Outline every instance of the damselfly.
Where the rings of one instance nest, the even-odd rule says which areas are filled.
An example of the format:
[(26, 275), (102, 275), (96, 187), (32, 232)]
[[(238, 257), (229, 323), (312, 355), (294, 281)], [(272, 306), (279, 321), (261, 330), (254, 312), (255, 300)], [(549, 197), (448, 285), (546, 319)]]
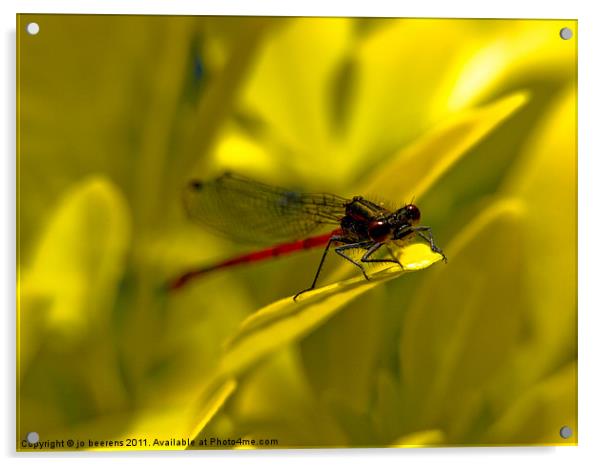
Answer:
[[(268, 247), (214, 264), (188, 271), (170, 282), (169, 287), (173, 290), (179, 289), (192, 279), (212, 271), (263, 260), (321, 246), (325, 247), (312, 283), (294, 296), (295, 301), (299, 295), (315, 288), (329, 249), (360, 269), (364, 277), (369, 280), (365, 265), (371, 263), (391, 263), (403, 267), (390, 245), (401, 246), (417, 235), (427, 242), (432, 250), (446, 258), (441, 249), (435, 245), (430, 226), (418, 226), (421, 214), (417, 206), (411, 203), (396, 210), (389, 210), (382, 205), (359, 196), (350, 199), (331, 194), (319, 193), (304, 193), (264, 184), (236, 174), (228, 173), (207, 182), (191, 181), (185, 190), (184, 205), (188, 216), (194, 221), (238, 242), (272, 244)], [(337, 226), (327, 233), (312, 235), (326, 226)], [(387, 257), (377, 257), (377, 251), (384, 247), (387, 251)], [(352, 257), (351, 251), (362, 251), (359, 259)]]

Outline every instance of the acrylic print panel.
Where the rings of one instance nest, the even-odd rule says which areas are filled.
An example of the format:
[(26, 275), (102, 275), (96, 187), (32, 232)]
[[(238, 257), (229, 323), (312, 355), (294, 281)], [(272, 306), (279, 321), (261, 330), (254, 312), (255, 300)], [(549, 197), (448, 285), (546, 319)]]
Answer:
[(383, 447), (466, 445), (573, 445), (577, 444), (576, 163), (576, 104), (577, 22), (573, 20), (515, 20), (35, 15), (18, 15), (18, 335), (17, 450), (35, 450)]

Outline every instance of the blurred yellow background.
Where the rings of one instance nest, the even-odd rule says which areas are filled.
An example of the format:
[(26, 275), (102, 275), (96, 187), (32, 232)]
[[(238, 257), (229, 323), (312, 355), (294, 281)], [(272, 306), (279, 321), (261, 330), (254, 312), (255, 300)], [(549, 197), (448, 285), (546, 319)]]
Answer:
[[(37, 431), (42, 439), (141, 440), (130, 448), (183, 448), (177, 445), (152, 445), (155, 438), (278, 439), (277, 448), (302, 447), (569, 444), (577, 443), (576, 99), (577, 22), (572, 20), (506, 20), (18, 15), (18, 360), (17, 449), (28, 432)], [(191, 178), (209, 179), (227, 169), (291, 189), (388, 199), (399, 207), (413, 198), (450, 261), (388, 279), (327, 288), (313, 300), (295, 307), (289, 297), (310, 284), (321, 250), (213, 274), (170, 296), (161, 289), (166, 280), (185, 269), (249, 250), (195, 226), (183, 216), (181, 190)], [(323, 283), (332, 283), (356, 272), (333, 258), (327, 265)], [(26, 34), (26, 25), (35, 20), (41, 27), (38, 35)], [(563, 26), (574, 30), (570, 41), (559, 37)], [(567, 425), (574, 433), (566, 440), (558, 434)]]

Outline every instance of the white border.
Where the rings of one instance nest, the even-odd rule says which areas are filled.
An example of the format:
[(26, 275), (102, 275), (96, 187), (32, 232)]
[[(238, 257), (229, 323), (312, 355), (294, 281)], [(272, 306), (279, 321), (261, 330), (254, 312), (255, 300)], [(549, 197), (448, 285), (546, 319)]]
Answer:
[(23, 0), (15, 2), (23, 13), (51, 13), (55, 12), (72, 13), (169, 14), (281, 15), (298, 16), (384, 16), (437, 17), (522, 17), (545, 18), (574, 18), (587, 2), (550, 0), (545, 2), (533, 1), (509, 0), (497, 3), (459, 0), (449, 1), (394, 2), (382, 0), (361, 1), (357, 0), (333, 1), (308, 0), (301, 2), (274, 0), (206, 0), (193, 2), (184, 0), (79, 0)]
[(0, 77), (3, 107), (0, 113), (0, 129), (4, 148), (1, 190), (4, 201), (0, 204), (2, 261), (0, 284), (3, 298), (2, 374), (5, 381), (1, 385), (4, 419), (0, 424), (3, 453), (9, 463), (27, 464), (39, 455), (18, 455), (14, 454), (15, 372), (14, 351), (15, 227), (15, 13), (206, 14), (255, 15), (455, 17), (538, 18), (578, 18), (579, 24), (579, 345), (579, 447), (457, 448), (453, 449), (379, 450), (250, 451), (240, 452), (129, 453), (73, 455), (44, 455), (46, 462), (82, 461), (94, 464), (107, 459), (118, 462), (163, 463), (169, 457), (189, 458), (199, 461), (259, 464), (267, 462), (297, 464), (319, 460), (342, 464), (365, 464), (367, 460), (390, 464), (473, 464), (544, 463), (548, 465), (591, 464), (596, 457), (600, 458), (600, 425), (602, 389), (600, 371), (602, 333), (602, 306), (596, 288), (599, 282), (596, 265), (601, 264), (598, 243), (602, 242), (600, 162), (602, 151), (600, 121), (602, 75), (597, 44), (602, 44), (600, 17), (597, 13), (594, 0), (539, 1), (507, 0), (494, 2), (451, 0), (401, 2), (347, 0), (343, 1), (306, 0), (302, 2), (287, 2), (280, 0), (222, 0), (202, 1), (168, 0), (31, 0), (0, 2), (3, 40)]

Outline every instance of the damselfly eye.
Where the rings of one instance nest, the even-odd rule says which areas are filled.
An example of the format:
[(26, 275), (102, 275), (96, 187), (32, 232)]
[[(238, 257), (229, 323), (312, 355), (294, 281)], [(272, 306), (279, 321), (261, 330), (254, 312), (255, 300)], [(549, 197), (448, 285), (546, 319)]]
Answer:
[(410, 220), (412, 224), (417, 223), (420, 219), (420, 215), (421, 217), (420, 211), (417, 206), (416, 206), (412, 204), (409, 204), (405, 206), (406, 215), (409, 220)]
[(383, 242), (390, 238), (391, 229), (388, 223), (382, 220), (375, 220), (370, 223), (368, 228), (368, 232), (371, 239), (377, 242)]

